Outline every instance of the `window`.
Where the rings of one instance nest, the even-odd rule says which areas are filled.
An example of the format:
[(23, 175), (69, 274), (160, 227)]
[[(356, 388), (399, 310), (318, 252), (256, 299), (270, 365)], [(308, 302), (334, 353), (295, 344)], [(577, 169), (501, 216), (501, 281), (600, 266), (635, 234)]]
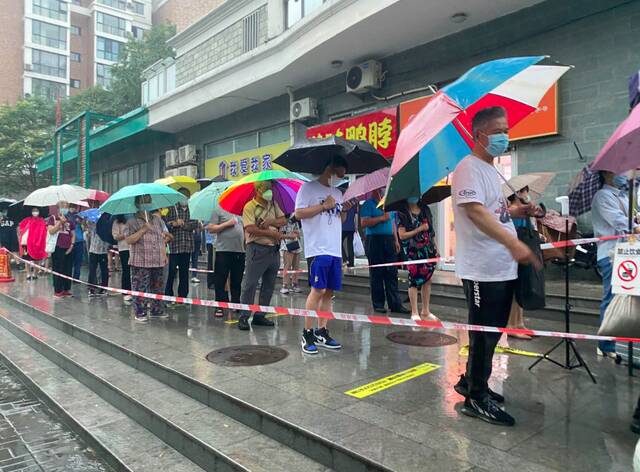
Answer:
[(76, 88), (76, 89), (80, 88), (81, 84), (81, 81), (78, 79), (70, 79), (70, 84), (71, 88)]
[(281, 143), (290, 141), (290, 129), (289, 125), (285, 125), (277, 127), (267, 130), (259, 132), (259, 147), (267, 146)]
[(32, 20), (32, 39), (34, 43), (40, 44), (59, 49), (66, 49), (67, 39), (67, 30), (66, 28), (50, 24), (35, 20)]
[(81, 62), (81, 54), (76, 52), (71, 52), (70, 55), (71, 61), (74, 62)]
[(234, 141), (232, 140), (225, 141), (213, 144), (207, 144), (205, 147), (205, 155), (207, 159), (209, 159), (221, 156), (229, 155), (234, 153)]
[(126, 20), (118, 17), (98, 12), (97, 15), (97, 27), (98, 31), (100, 31), (111, 34), (125, 37), (127, 33), (126, 26)]
[(82, 35), (81, 34), (81, 29), (80, 27), (75, 25), (71, 25), (71, 34), (78, 36)]
[(68, 12), (67, 3), (60, 0), (33, 0), (32, 9), (34, 14), (47, 17), (58, 20), (66, 21)]
[(239, 137), (235, 139), (234, 149), (234, 153), (252, 150), (257, 148), (257, 137), (256, 133), (252, 133), (252, 134)]
[(67, 76), (67, 60), (66, 56), (34, 49), (32, 51), (32, 70), (37, 73), (59, 77), (64, 78)]
[(32, 94), (35, 96), (41, 97), (48, 100), (54, 100), (60, 97), (66, 96), (66, 85), (56, 82), (45, 80), (32, 78), (31, 80), (32, 84)]
[(97, 56), (99, 59), (103, 59), (116, 62), (118, 61), (119, 56), (123, 43), (105, 38), (97, 37)]
[(98, 3), (103, 5), (110, 6), (110, 7), (122, 10), (126, 10), (126, 0), (98, 0)]
[(140, 27), (136, 26), (132, 26), (132, 36), (136, 39), (143, 39), (146, 30)]
[(80, 0), (73, 0), (73, 3), (77, 5), (82, 5), (82, 1)]
[(154, 179), (154, 171), (153, 161), (148, 161), (142, 163), (112, 171), (105, 172), (102, 179), (105, 184), (105, 190), (110, 193), (113, 193), (125, 186), (135, 184), (141, 181), (148, 181)]
[(321, 7), (325, 0), (287, 0), (287, 27), (290, 27), (299, 21), (304, 17), (319, 9)]
[(96, 80), (97, 84), (101, 85), (103, 88), (108, 89), (112, 78), (111, 70), (111, 66), (106, 65), (102, 64), (96, 64)]
[(131, 9), (132, 7), (133, 12), (139, 15), (144, 15), (144, 4), (140, 2), (134, 1), (133, 1), (131, 5), (132, 5)]

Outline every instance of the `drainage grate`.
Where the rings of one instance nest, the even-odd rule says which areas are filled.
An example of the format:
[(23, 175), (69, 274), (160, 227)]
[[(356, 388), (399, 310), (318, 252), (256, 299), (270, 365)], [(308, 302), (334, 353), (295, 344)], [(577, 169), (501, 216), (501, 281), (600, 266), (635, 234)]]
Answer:
[(419, 331), (401, 331), (388, 334), (387, 339), (395, 343), (407, 345), (427, 347), (436, 347), (449, 345), (457, 343), (457, 338), (452, 336), (435, 332)]
[(242, 366), (250, 366), (263, 365), (275, 363), (284, 359), (288, 356), (288, 352), (283, 349), (270, 346), (248, 345), (242, 346), (234, 346), (218, 349), (207, 354), (206, 359), (215, 364), (229, 367)]

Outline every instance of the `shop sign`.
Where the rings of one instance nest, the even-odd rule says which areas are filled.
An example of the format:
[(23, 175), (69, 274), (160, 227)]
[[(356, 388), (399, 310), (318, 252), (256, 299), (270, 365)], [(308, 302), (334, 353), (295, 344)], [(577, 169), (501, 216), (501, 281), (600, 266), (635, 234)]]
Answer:
[[(558, 118), (557, 109), (558, 87), (556, 83), (545, 95), (542, 99), (537, 110), (533, 112), (512, 128), (509, 133), (510, 140), (514, 141), (558, 134)], [(433, 96), (428, 96), (404, 102), (399, 105), (399, 120), (400, 130), (404, 129), (410, 121), (430, 100)]]
[(397, 109), (395, 107), (381, 110), (371, 113), (308, 128), (306, 134), (307, 139), (318, 139), (327, 138), (335, 135), (350, 140), (360, 140), (367, 141), (383, 155), (387, 158), (392, 158), (395, 152), (398, 137), (397, 122)]
[(273, 163), (274, 160), (290, 147), (290, 142), (286, 142), (247, 151), (208, 159), (205, 162), (205, 176), (208, 178), (213, 178), (217, 176), (221, 176), (229, 180), (238, 180), (248, 175), (266, 170), (284, 170), (283, 167)]

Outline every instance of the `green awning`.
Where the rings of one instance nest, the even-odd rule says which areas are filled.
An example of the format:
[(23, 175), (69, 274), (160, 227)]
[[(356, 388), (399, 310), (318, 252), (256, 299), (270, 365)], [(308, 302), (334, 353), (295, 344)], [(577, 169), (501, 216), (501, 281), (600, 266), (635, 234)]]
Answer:
[[(148, 126), (148, 109), (140, 107), (106, 124), (95, 129), (90, 132), (90, 152), (96, 151), (117, 142), (142, 132), (146, 130)], [(51, 151), (36, 161), (36, 168), (38, 173), (44, 172), (53, 168), (55, 152)], [(77, 141), (73, 140), (65, 145), (63, 149), (63, 163), (78, 158), (78, 150)]]

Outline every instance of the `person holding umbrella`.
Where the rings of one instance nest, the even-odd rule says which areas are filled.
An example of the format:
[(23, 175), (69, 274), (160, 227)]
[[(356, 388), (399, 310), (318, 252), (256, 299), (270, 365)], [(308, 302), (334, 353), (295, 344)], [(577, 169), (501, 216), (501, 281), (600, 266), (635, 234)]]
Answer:
[[(20, 223), (18, 228), (19, 252), (20, 256), (36, 263), (40, 263), (48, 257), (46, 252), (47, 226), (45, 221), (40, 214), (40, 209), (34, 206), (31, 210), (31, 216), (23, 219)], [(30, 264), (26, 264), (27, 280), (33, 280), (37, 279), (36, 268)]]
[[(75, 222), (67, 218), (69, 211), (69, 204), (65, 201), (60, 201), (57, 206), (58, 208), (58, 216), (51, 215), (47, 221), (47, 228), (49, 235), (56, 237), (55, 251), (52, 254), (52, 271), (71, 277), (73, 268), (73, 258), (72, 254), (75, 240)], [(72, 296), (70, 291), (71, 287), (71, 280), (55, 275), (54, 276), (54, 297), (59, 298)]]

